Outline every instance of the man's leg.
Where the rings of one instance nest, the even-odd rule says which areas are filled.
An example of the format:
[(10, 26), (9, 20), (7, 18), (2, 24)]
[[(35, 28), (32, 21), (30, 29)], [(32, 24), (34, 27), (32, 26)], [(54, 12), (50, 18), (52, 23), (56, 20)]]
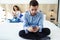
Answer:
[(35, 38), (35, 33), (29, 32), (26, 34), (24, 30), (22, 30), (19, 32), (19, 36), (26, 39), (35, 39), (36, 37)]
[(36, 39), (38, 37), (39, 38), (43, 38), (49, 35), (50, 33), (50, 29), (46, 28), (44, 28), (43, 27), (42, 32), (36, 32)]
[(49, 28), (43, 28), (42, 31), (43, 34), (47, 36), (48, 36), (51, 32)]
[(33, 39), (37, 38), (35, 39), (43, 38), (49, 35), (50, 33), (50, 29), (46, 28), (43, 28), (41, 33), (40, 31), (39, 33), (39, 31), (35, 33), (30, 32), (29, 31), (27, 35), (24, 30), (23, 30), (19, 32), (19, 36), (26, 39)]
[(38, 33), (39, 38), (43, 38), (48, 36), (50, 33), (50, 29), (46, 28), (44, 28), (43, 27), (42, 32), (38, 32), (37, 35)]

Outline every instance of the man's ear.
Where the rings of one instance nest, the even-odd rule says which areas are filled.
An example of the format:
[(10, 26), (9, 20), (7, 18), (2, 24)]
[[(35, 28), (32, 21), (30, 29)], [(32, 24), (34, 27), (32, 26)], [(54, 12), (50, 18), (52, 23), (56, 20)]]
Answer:
[(29, 4), (29, 10), (31, 6)]
[(31, 5), (30, 7), (29, 5), (28, 9), (30, 10)]

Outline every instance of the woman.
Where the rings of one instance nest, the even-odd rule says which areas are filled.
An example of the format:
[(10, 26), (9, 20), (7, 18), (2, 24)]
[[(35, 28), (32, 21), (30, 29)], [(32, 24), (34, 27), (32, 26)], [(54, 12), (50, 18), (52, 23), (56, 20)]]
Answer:
[(12, 11), (13, 17), (14, 18), (9, 21), (11, 22), (15, 22), (13, 23), (17, 22), (21, 22), (21, 17), (24, 15), (22, 15), (20, 10), (18, 6), (16, 5), (14, 5), (13, 8), (13, 13)]
[(12, 14), (13, 12), (13, 17), (15, 17), (20, 18), (22, 14), (21, 15), (21, 11), (17, 5), (14, 5), (13, 7), (13, 11)]

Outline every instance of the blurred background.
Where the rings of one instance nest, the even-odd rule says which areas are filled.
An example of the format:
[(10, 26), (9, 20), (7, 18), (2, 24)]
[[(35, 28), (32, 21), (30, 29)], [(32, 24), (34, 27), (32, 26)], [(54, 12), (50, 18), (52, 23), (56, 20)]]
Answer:
[[(60, 25), (59, 19), (60, 20), (60, 13), (59, 13), (59, 0), (37, 0), (39, 2), (39, 10), (41, 10), (46, 15), (46, 20), (50, 21), (51, 22), (57, 25)], [(13, 6), (16, 5), (19, 7), (22, 13), (25, 12), (26, 10), (28, 10), (29, 3), (31, 0), (9, 0), (8, 2), (7, 0), (4, 1), (4, 0), (1, 0), (1, 2), (0, 2), (0, 10), (1, 12), (0, 12), (0, 18), (1, 20), (0, 20), (0, 24), (1, 22), (4, 22), (4, 19), (6, 19), (6, 18), (11, 18), (11, 14), (13, 10)], [(6, 2), (5, 2), (6, 1)], [(2, 12), (3, 11), (3, 12)]]
[[(13, 15), (12, 14), (14, 5), (18, 6), (20, 10), (20, 11), (24, 16), (24, 12), (28, 10), (29, 8), (29, 2), (32, 0), (0, 0), (0, 40), (21, 40), (19, 39), (24, 40), (26, 39), (24, 39), (20, 37), (19, 38), (18, 32), (19, 34), (19, 31), (23, 29), (23, 23), (22, 22), (16, 23), (11, 23), (7, 20), (9, 19), (13, 19)], [(60, 27), (59, 29), (60, 25), (60, 0), (37, 0), (39, 4), (39, 10), (43, 12), (44, 14), (44, 18), (45, 18), (43, 22), (45, 22), (43, 24), (44, 28), (49, 28), (51, 30), (51, 34), (48, 36), (51, 37), (51, 40), (60, 40)]]

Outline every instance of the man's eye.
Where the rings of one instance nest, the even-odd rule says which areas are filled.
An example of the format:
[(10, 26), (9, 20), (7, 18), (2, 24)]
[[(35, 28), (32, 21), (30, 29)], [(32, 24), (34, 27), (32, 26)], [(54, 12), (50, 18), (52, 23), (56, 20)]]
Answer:
[(34, 10), (37, 11), (37, 9)]
[(32, 11), (34, 10), (33, 8)]

